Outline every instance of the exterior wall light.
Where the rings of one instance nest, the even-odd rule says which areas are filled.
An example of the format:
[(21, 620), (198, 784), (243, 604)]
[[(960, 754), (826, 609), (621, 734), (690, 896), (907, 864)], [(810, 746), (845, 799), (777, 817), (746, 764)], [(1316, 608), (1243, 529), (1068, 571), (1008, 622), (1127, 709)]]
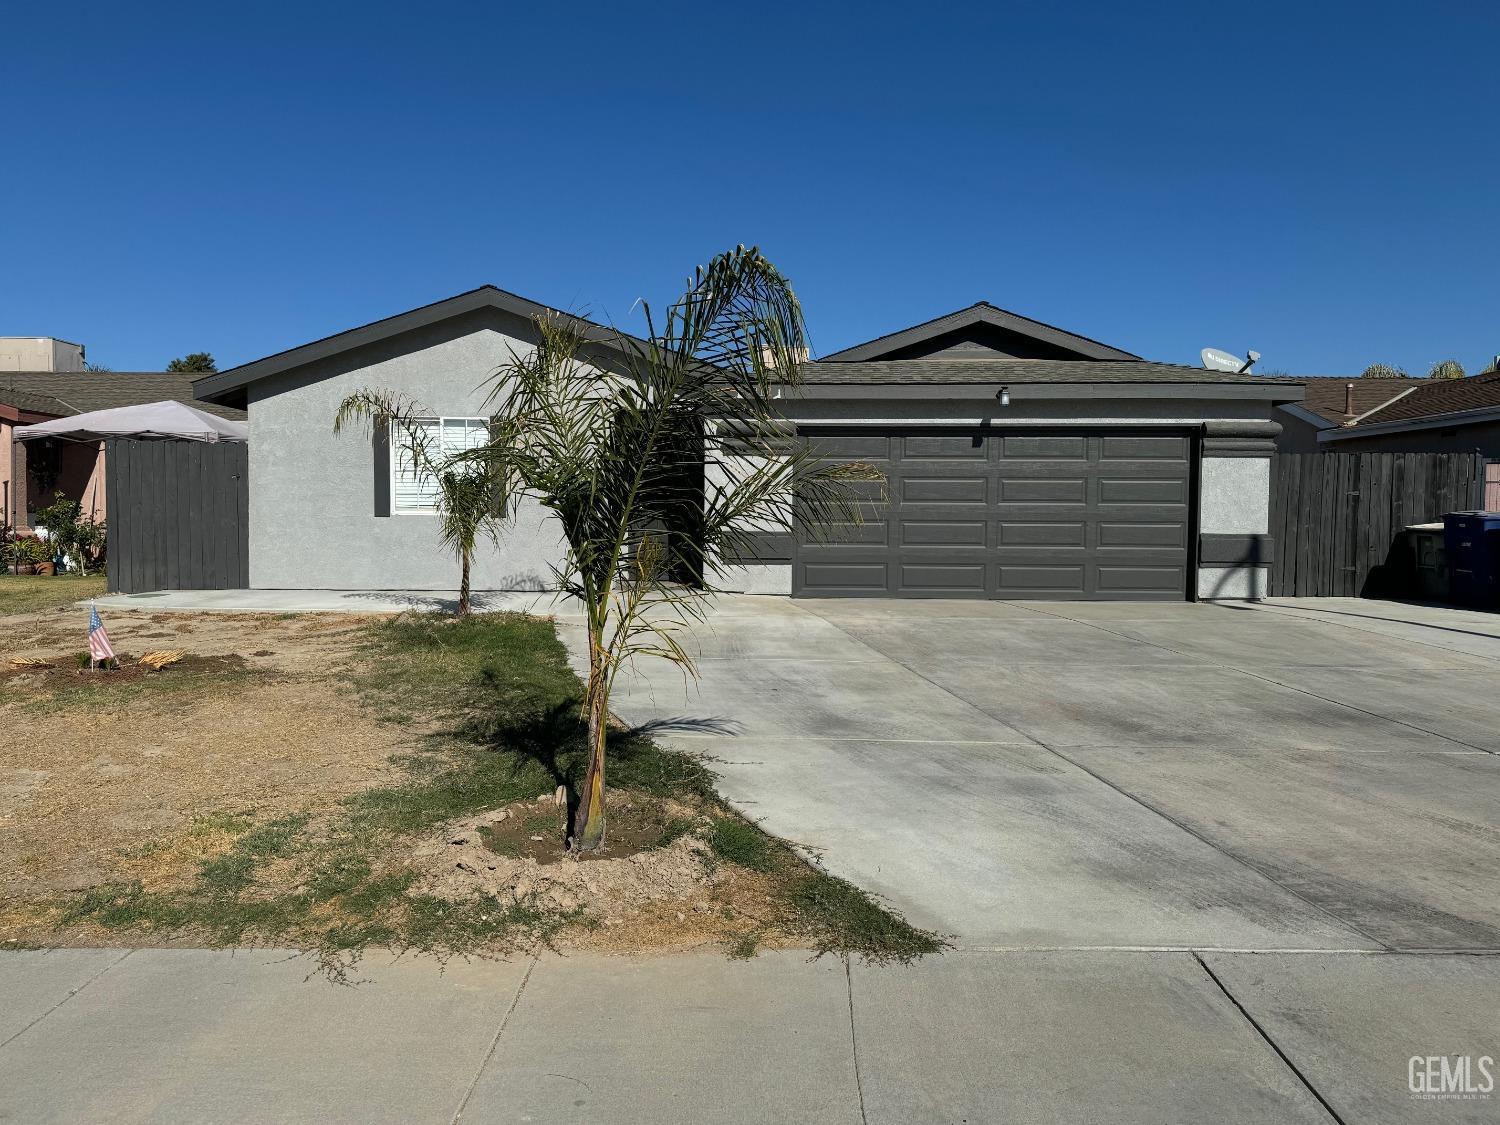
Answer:
[(997, 396), (1001, 406), (1010, 406), (1010, 393), (1008, 387), (1002, 387)]

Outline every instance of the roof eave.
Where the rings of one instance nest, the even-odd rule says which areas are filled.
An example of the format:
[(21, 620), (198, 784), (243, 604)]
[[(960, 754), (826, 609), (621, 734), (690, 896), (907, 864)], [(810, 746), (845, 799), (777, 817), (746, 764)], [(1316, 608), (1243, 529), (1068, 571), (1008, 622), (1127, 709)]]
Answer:
[(1333, 442), (1380, 435), (1429, 429), (1441, 429), (1500, 420), (1500, 405), (1383, 422), (1372, 422), (1335, 427), (1318, 435), (1319, 442)]
[(192, 381), (193, 395), (204, 401), (244, 408), (247, 388), (253, 382), (481, 309), (493, 308), (529, 319), (541, 316), (562, 316), (578, 327), (586, 340), (617, 348), (628, 343), (641, 346), (645, 341), (578, 316), (549, 307), (489, 285), (345, 331)]

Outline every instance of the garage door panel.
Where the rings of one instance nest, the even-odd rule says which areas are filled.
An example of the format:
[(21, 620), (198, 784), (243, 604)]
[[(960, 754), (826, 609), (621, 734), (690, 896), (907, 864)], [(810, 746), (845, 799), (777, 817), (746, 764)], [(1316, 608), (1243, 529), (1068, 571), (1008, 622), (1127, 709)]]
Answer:
[(984, 461), (988, 458), (987, 441), (981, 436), (960, 435), (956, 436), (910, 436), (902, 439), (902, 457), (907, 460), (938, 459), (958, 459)]
[(982, 519), (963, 521), (916, 519), (903, 519), (900, 524), (899, 546), (964, 546), (984, 548), (987, 544), (987, 521)]
[(998, 522), (997, 544), (1000, 548), (1013, 547), (1086, 547), (1087, 533), (1086, 525), (1080, 521), (1021, 521), (1007, 519)]
[(1060, 596), (1083, 594), (1086, 569), (1084, 565), (1049, 565), (999, 564), (997, 568), (999, 580), (998, 587), (1001, 595), (1012, 594), (1052, 594)]
[(1034, 436), (1004, 435), (999, 438), (1001, 459), (1069, 459), (1083, 461), (1087, 459), (1087, 437), (1081, 435), (1059, 436)]
[(1185, 576), (1184, 569), (1180, 566), (1167, 565), (1154, 567), (1136, 565), (1132, 566), (1119, 566), (1100, 564), (1097, 569), (1098, 587), (1101, 592), (1114, 591), (1181, 591)]
[(859, 596), (1114, 599), (1182, 599), (1187, 594), (1191, 525), (1191, 438), (1171, 433), (998, 433), (992, 430), (963, 432), (892, 431), (859, 445), (859, 435), (836, 435), (842, 445), (825, 438), (820, 448), (867, 458), (877, 448), (887, 449), (890, 505), (878, 522), (856, 530), (840, 529), (836, 545), (799, 543), (794, 590), (806, 596)]
[(971, 563), (954, 562), (925, 564), (918, 562), (902, 562), (899, 567), (899, 592), (948, 592), (954, 594), (972, 594), (982, 596), (986, 591), (986, 564), (981, 558)]
[(1072, 477), (1044, 478), (1024, 478), (1002, 477), (999, 482), (998, 499), (1000, 503), (1039, 503), (1082, 504), (1087, 501), (1087, 482), (1084, 476)]
[(1098, 523), (1098, 546), (1103, 547), (1148, 547), (1185, 548), (1187, 544), (1187, 524), (1179, 520), (1171, 522), (1126, 522), (1102, 521)]
[(1105, 476), (1099, 480), (1099, 504), (1186, 504), (1188, 483), (1185, 479), (1136, 479)]
[(984, 476), (961, 477), (945, 477), (924, 475), (904, 478), (900, 482), (899, 496), (903, 503), (946, 503), (985, 506), (987, 498), (987, 480)]
[(1123, 436), (1106, 435), (1101, 438), (1101, 451), (1100, 458), (1102, 462), (1134, 460), (1159, 460), (1186, 461), (1189, 453), (1189, 440), (1184, 436), (1162, 435)]
[(889, 532), (887, 520), (875, 518), (860, 524), (844, 523), (829, 524), (827, 528), (827, 539), (817, 540), (808, 537), (806, 541), (822, 547), (862, 547), (870, 545), (884, 546), (887, 542)]
[(810, 593), (838, 594), (860, 592), (886, 592), (888, 587), (887, 566), (884, 562), (838, 562), (799, 562), (801, 586)]

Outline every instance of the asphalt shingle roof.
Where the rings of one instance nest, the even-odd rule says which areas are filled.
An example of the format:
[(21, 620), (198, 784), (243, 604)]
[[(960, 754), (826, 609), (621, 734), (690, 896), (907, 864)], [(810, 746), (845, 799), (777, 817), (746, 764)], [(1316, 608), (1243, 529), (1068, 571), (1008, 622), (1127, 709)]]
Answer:
[(1354, 427), (1412, 420), (1462, 411), (1500, 407), (1500, 370), (1454, 380), (1421, 380), (1414, 390), (1376, 410)]
[(1301, 379), (1209, 370), (1189, 366), (1141, 361), (1101, 360), (1015, 360), (957, 359), (950, 360), (822, 361), (805, 363), (800, 367), (803, 380), (809, 384), (919, 384), (1012, 383), (1158, 383), (1301, 384)]
[[(1426, 384), (1428, 380), (1413, 378), (1376, 379), (1372, 378), (1315, 376), (1304, 378), (1305, 398), (1299, 405), (1334, 423), (1341, 425), (1382, 405), (1412, 387)], [(1353, 384), (1353, 412), (1346, 412), (1346, 387)]]
[(193, 396), (191, 375), (163, 372), (0, 372), (0, 403), (36, 413), (66, 416), (97, 410), (168, 400), (175, 400), (226, 418), (244, 420), (246, 415), (244, 411), (202, 402)]

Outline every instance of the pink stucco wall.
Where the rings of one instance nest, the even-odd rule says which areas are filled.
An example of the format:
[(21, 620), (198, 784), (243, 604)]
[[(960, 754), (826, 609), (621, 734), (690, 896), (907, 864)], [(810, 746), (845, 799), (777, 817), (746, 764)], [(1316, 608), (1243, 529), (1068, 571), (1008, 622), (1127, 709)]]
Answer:
[(13, 423), (0, 417), (0, 523), (14, 523), (11, 511), (13, 493), (12, 478), (12, 457)]
[[(34, 476), (28, 483), (28, 505), (33, 512), (51, 502), (56, 491), (80, 502), (80, 515), (105, 522), (105, 457), (103, 444), (89, 444), (66, 442), (59, 447), (57, 479), (53, 487), (43, 491)], [(0, 504), (4, 505), (0, 518), (21, 530), (28, 529), (27, 513), (15, 511), (15, 493), (13, 443), (15, 423), (0, 417)]]

